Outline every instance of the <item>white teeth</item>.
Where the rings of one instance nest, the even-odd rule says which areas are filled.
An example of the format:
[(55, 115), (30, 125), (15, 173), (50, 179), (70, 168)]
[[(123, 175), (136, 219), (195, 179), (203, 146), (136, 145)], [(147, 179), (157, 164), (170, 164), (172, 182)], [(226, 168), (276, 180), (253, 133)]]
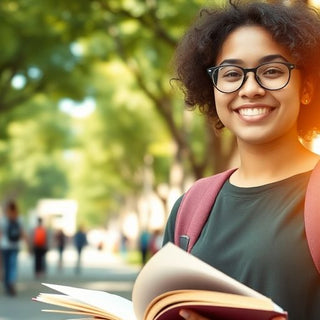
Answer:
[(243, 109), (239, 109), (239, 113), (244, 116), (255, 116), (268, 113), (269, 109), (267, 108), (241, 108)]

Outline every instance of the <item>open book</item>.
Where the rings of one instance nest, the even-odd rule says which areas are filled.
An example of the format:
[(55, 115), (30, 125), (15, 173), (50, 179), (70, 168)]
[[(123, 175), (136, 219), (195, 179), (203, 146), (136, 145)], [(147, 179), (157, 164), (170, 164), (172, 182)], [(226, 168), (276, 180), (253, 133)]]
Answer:
[(57, 309), (45, 310), (42, 311), (81, 315), (86, 319), (125, 320), (176, 320), (181, 318), (178, 314), (181, 308), (192, 309), (209, 318), (220, 320), (244, 319), (249, 320), (268, 320), (275, 316), (280, 315), (287, 317), (287, 313), (268, 298), (235, 280), (174, 245), (169, 242), (150, 259), (140, 272), (134, 284), (131, 301), (122, 297), (104, 292), (51, 284), (43, 284), (61, 294), (41, 293), (33, 300), (61, 307)]

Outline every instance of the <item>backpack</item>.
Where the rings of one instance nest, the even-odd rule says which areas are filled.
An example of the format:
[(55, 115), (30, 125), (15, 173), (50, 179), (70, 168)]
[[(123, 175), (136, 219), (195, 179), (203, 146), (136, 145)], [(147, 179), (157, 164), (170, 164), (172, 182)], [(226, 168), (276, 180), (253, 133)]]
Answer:
[(16, 242), (20, 240), (21, 234), (21, 228), (20, 224), (17, 220), (13, 220), (9, 219), (8, 221), (7, 232), (7, 238), (8, 238), (10, 242)]
[(39, 226), (34, 229), (33, 245), (36, 247), (45, 247), (46, 245), (46, 231), (44, 227), (40, 226)]
[[(216, 197), (224, 183), (236, 169), (231, 169), (218, 174), (198, 180), (184, 195), (178, 210), (175, 227), (174, 242), (183, 249), (190, 252), (193, 246), (197, 240), (214, 204)], [(320, 202), (319, 198), (320, 184), (320, 160), (311, 174), (308, 184), (306, 193), (304, 213), (305, 228), (308, 245), (314, 264), (320, 274)]]

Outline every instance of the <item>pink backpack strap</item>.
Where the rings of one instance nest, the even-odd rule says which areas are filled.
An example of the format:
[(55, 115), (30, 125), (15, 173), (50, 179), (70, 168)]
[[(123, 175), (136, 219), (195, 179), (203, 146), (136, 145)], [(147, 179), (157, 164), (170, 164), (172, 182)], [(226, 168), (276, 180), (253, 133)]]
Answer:
[(177, 213), (175, 228), (175, 236), (174, 243), (189, 252), (197, 240), (214, 204), (216, 197), (224, 183), (236, 169), (231, 169), (209, 177), (203, 178), (195, 182), (183, 197)]
[(309, 247), (310, 252), (315, 265), (320, 274), (320, 162), (318, 162), (311, 175), (308, 185), (306, 194), (304, 215), (306, 235)]
[[(175, 244), (179, 246), (185, 250), (190, 251), (198, 238), (211, 210), (217, 195), (224, 183), (236, 169), (232, 169), (216, 175), (198, 180), (185, 194), (181, 202), (177, 215), (175, 229)], [(311, 255), (318, 272), (320, 273), (320, 184), (320, 160), (311, 174), (306, 193), (304, 214), (306, 235)]]

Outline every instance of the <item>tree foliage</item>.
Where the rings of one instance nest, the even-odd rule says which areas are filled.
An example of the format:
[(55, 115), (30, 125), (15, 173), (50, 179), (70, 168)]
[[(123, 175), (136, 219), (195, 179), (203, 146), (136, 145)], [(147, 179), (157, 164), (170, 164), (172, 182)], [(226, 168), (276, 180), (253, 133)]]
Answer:
[[(219, 139), (214, 135), (211, 127), (199, 114), (183, 111), (183, 97), (169, 81), (173, 76), (172, 57), (176, 46), (184, 31), (206, 1), (157, 0), (66, 0), (2, 0), (0, 11), (0, 44), (3, 49), (0, 58), (0, 156), (4, 177), (0, 184), (4, 197), (15, 195), (23, 197), (28, 208), (39, 197), (79, 197), (82, 202), (81, 210), (98, 222), (103, 221), (106, 212), (116, 212), (126, 198), (141, 193), (145, 183), (142, 173), (148, 159), (152, 159), (154, 191), (160, 183), (168, 182), (173, 161), (184, 167), (184, 177), (198, 178), (225, 168), (233, 154), (234, 148), (231, 137), (224, 133)], [(74, 109), (84, 107), (81, 103), (89, 96), (95, 103), (95, 111), (90, 117), (78, 119), (62, 112), (59, 103), (67, 98), (75, 101)]]

